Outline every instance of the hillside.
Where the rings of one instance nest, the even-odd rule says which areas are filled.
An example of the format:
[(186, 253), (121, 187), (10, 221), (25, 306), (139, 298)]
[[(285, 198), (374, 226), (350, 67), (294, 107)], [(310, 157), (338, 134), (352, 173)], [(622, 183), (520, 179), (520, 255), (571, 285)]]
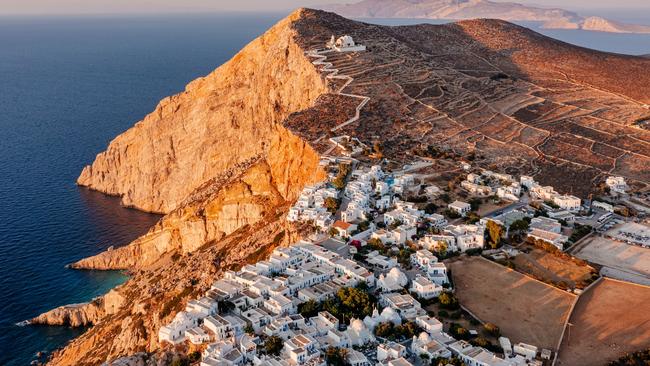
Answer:
[[(384, 27), (355, 22), (331, 13), (302, 9), (291, 14), (211, 74), (189, 84), (185, 92), (162, 101), (156, 110), (116, 139), (81, 174), (78, 183), (104, 193), (121, 196), (125, 205), (166, 214), (150, 232), (128, 245), (75, 262), (74, 268), (129, 269), (131, 279), (104, 298), (85, 305), (58, 309), (34, 320), (44, 324), (94, 324), (89, 330), (53, 356), (52, 365), (93, 365), (134, 352), (159, 350), (156, 333), (188, 299), (206, 290), (223, 271), (262, 258), (278, 245), (287, 245), (298, 239), (299, 231), (285, 222), (286, 212), (304, 186), (325, 178), (318, 159), (333, 150), (327, 137), (348, 134), (371, 146), (377, 140), (386, 158), (399, 165), (427, 156), (428, 147), (453, 150), (463, 157), (474, 153), (476, 165), (513, 172), (534, 174), (537, 180), (585, 196), (603, 176), (613, 173), (624, 175), (637, 185), (649, 184), (650, 132), (633, 126), (636, 120), (647, 118), (650, 99), (650, 59), (602, 53), (565, 44), (503, 21), (481, 20), (438, 26)], [(327, 79), (322, 66), (314, 65), (308, 51), (322, 47), (332, 34), (349, 34), (369, 49), (360, 53), (332, 53), (326, 58), (346, 79)], [(339, 95), (343, 80), (350, 82)], [(351, 119), (359, 107), (359, 119)], [(359, 103), (369, 97), (362, 109)]]
[(512, 21), (530, 21), (541, 22), (544, 28), (553, 29), (579, 29), (619, 33), (650, 33), (650, 27), (637, 25), (625, 24), (597, 17), (584, 17), (572, 12), (557, 8), (542, 8), (511, 2), (497, 2), (486, 0), (362, 0), (356, 3), (348, 4), (335, 4), (323, 6), (323, 10), (332, 11), (347, 17), (358, 18), (416, 18), (461, 20), (479, 18), (491, 18)]

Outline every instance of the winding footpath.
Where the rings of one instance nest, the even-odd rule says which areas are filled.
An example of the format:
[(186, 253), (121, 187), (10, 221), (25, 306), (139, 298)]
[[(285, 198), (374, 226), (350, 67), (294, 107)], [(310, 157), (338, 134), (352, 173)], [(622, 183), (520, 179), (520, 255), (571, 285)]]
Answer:
[[(360, 95), (345, 93), (341, 92), (355, 80), (351, 76), (339, 74), (339, 70), (333, 67), (333, 63), (326, 61), (328, 53), (335, 52), (331, 50), (313, 50), (306, 53), (310, 57), (316, 58), (316, 60), (311, 62), (316, 66), (322, 66), (321, 72), (327, 73), (326, 79), (332, 79), (345, 80), (345, 82), (336, 92), (336, 94), (361, 100), (359, 104), (356, 108), (356, 111), (354, 116), (346, 121), (330, 129), (331, 133), (359, 120), (361, 109), (367, 104), (371, 97)], [(326, 136), (324, 135), (316, 139), (316, 143)]]

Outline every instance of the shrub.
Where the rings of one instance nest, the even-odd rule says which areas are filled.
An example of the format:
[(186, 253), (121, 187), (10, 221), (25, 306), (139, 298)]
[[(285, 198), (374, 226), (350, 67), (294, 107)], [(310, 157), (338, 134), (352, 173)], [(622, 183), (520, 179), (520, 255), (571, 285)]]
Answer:
[(280, 337), (276, 336), (270, 336), (272, 337), (268, 337), (264, 344), (264, 348), (267, 354), (272, 355), (279, 355), (283, 347), (283, 341)]
[(487, 323), (484, 325), (484, 329), (490, 334), (496, 337), (499, 337), (500, 335), (500, 331), (499, 327), (492, 323)]

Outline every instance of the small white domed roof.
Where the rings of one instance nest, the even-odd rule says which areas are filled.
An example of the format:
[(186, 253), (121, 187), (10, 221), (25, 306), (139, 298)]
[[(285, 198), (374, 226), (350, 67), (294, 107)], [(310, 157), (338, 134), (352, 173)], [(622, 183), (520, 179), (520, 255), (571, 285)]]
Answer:
[(382, 312), (380, 317), (382, 322), (391, 322), (395, 324), (401, 324), (401, 319), (400, 315), (395, 312), (392, 308), (388, 307), (387, 306)]

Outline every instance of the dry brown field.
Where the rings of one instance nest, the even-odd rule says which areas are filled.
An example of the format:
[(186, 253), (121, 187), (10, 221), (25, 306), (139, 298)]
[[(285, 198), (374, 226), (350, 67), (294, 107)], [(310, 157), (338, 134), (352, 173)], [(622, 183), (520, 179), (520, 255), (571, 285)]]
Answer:
[(650, 316), (647, 310), (650, 303), (650, 287), (605, 278), (582, 294), (570, 318), (570, 324), (563, 339), (557, 365), (580, 366), (605, 365), (610, 361), (617, 359), (625, 354), (650, 347)]
[(530, 245), (531, 251), (528, 253), (523, 253), (515, 257), (513, 261), (516, 270), (529, 275), (546, 283), (557, 285), (560, 287), (577, 288), (585, 288), (591, 281), (592, 273), (596, 273), (595, 269), (583, 261), (571, 259), (568, 255), (555, 255), (538, 248), (534, 248)]
[(564, 323), (567, 318), (575, 296), (510, 269), (480, 257), (469, 257), (449, 263), (457, 295), (460, 303), (482, 321), (494, 323), (501, 328), (502, 334), (510, 338), (513, 343), (523, 342), (554, 350), (558, 344)]

